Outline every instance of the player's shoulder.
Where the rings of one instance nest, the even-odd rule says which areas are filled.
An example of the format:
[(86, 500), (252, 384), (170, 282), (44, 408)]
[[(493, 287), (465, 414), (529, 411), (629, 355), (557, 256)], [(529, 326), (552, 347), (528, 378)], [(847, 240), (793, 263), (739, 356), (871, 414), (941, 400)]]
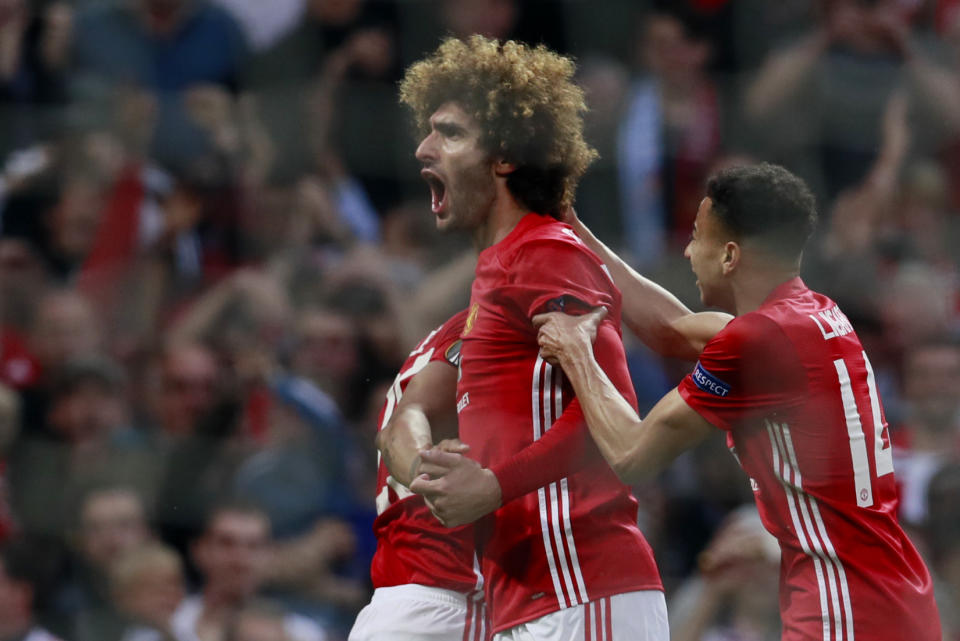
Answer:
[(522, 222), (527, 223), (526, 227), (513, 244), (510, 254), (512, 259), (537, 260), (577, 260), (602, 266), (600, 259), (591, 251), (570, 226), (547, 216), (531, 215)]
[(439, 329), (439, 333), (444, 334), (454, 334), (461, 335), (466, 324), (470, 312), (470, 308), (466, 308), (455, 314), (442, 325)]
[(735, 317), (708, 343), (708, 347), (721, 347), (726, 350), (744, 351), (748, 349), (763, 350), (781, 346), (786, 336), (782, 326), (775, 315), (771, 315), (765, 310), (756, 310), (751, 312)]

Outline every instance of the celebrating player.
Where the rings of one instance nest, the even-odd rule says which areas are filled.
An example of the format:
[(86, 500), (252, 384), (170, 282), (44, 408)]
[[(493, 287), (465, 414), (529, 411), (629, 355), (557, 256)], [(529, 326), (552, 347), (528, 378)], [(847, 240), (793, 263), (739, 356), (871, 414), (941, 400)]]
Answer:
[(485, 641), (487, 631), (481, 577), (474, 552), (473, 527), (467, 526), (456, 529), (444, 528), (433, 516), (421, 497), (408, 491), (419, 449), (432, 446), (434, 438), (456, 437), (455, 395), (461, 335), (467, 314), (466, 309), (429, 334), (409, 355), (388, 391), (379, 421), (378, 446), (382, 452), (379, 465), (376, 504), (378, 515), (374, 525), (378, 545), (370, 571), (375, 590), (371, 603), (360, 612), (348, 641)]
[[(592, 444), (577, 401), (557, 369), (539, 357), (532, 317), (547, 310), (587, 311), (600, 303), (613, 311), (596, 336), (598, 357), (620, 392), (635, 403), (619, 333), (620, 295), (600, 261), (558, 217), (571, 202), (575, 184), (595, 155), (582, 137), (583, 93), (571, 82), (573, 62), (546, 49), (474, 36), (466, 41), (447, 39), (432, 56), (410, 67), (401, 86), (401, 99), (411, 107), (424, 136), (416, 152), (432, 194), (432, 209), (440, 230), (464, 229), (472, 233), (479, 257), (463, 339), (457, 398), (460, 437), (470, 448), (470, 458), (444, 451), (426, 451), (410, 489), (422, 493), (439, 518), (451, 526), (493, 513), (475, 526), (497, 639), (530, 638), (638, 639), (665, 640), (668, 636), (662, 587), (651, 550), (636, 526), (637, 503)], [(673, 298), (655, 306), (664, 324), (689, 312)], [(469, 518), (459, 511), (459, 505), (472, 505)]]
[(552, 313), (537, 319), (542, 356), (561, 366), (576, 391), (595, 443), (622, 479), (632, 481), (655, 473), (681, 452), (720, 428), (751, 481), (764, 524), (781, 545), (781, 613), (784, 641), (895, 639), (938, 641), (942, 638), (928, 570), (896, 520), (897, 498), (889, 436), (871, 364), (849, 321), (832, 300), (807, 288), (798, 276), (803, 248), (816, 223), (815, 202), (804, 182), (779, 166), (765, 164), (727, 169), (710, 179), (685, 255), (690, 260), (704, 304), (729, 310), (737, 316), (706, 346), (694, 370), (641, 421), (604, 372), (602, 359), (594, 359), (590, 335), (600, 313), (577, 319)]

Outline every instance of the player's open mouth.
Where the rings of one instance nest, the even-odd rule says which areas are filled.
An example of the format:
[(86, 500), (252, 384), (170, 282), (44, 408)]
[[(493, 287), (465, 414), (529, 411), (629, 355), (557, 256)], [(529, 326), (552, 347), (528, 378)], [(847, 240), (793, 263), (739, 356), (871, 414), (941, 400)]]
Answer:
[(429, 169), (423, 169), (420, 174), (428, 184), (431, 191), (431, 206), (432, 212), (436, 215), (440, 215), (446, 204), (446, 189), (445, 184), (438, 174)]

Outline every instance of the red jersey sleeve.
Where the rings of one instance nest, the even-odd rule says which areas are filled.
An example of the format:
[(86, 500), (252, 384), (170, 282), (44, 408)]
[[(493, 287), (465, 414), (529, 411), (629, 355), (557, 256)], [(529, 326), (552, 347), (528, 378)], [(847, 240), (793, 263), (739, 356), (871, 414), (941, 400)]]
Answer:
[(609, 309), (618, 303), (611, 292), (616, 291), (602, 264), (584, 247), (557, 239), (534, 239), (522, 245), (510, 263), (508, 285), (499, 293), (510, 303), (518, 307), (520, 312), (529, 319), (539, 313), (549, 311), (563, 311), (574, 314), (583, 313), (601, 304)]
[(682, 380), (677, 389), (681, 396), (689, 406), (717, 428), (730, 431), (736, 423), (748, 418), (788, 407), (802, 399), (807, 382), (793, 344), (775, 322), (760, 314), (749, 314), (732, 321), (706, 345), (693, 371)]

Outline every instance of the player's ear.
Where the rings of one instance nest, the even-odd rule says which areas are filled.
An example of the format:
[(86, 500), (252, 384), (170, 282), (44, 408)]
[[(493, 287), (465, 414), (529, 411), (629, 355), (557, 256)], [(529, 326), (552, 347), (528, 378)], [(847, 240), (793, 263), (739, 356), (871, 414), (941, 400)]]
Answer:
[(721, 268), (723, 275), (728, 275), (735, 270), (742, 258), (742, 249), (738, 243), (734, 241), (727, 241), (724, 246)]
[(494, 173), (498, 176), (505, 177), (516, 170), (516, 164), (508, 162), (501, 158), (495, 160), (493, 167)]

